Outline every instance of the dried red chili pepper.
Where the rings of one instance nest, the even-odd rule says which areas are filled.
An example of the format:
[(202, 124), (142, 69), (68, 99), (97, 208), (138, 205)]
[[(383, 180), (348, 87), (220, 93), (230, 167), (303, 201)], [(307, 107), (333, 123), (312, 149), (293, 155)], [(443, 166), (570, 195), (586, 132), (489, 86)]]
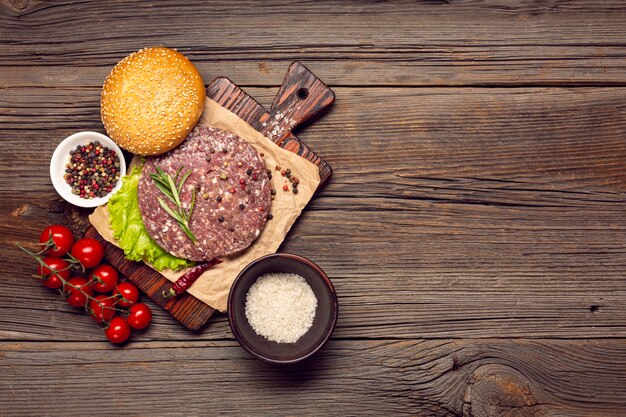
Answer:
[(173, 297), (178, 295), (185, 291), (198, 279), (201, 274), (210, 268), (222, 262), (221, 260), (217, 259), (213, 259), (213, 260), (205, 262), (201, 264), (197, 265), (192, 268), (179, 278), (177, 280), (168, 291), (163, 291), (162, 295), (166, 298)]

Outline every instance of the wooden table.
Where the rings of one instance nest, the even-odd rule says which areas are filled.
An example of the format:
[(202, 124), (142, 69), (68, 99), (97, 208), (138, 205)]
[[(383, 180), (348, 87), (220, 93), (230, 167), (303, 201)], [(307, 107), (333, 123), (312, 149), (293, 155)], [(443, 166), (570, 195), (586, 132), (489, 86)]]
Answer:
[[(479, 416), (626, 416), (626, 26), (626, 1), (413, 1), (392, 3), (264, 1), (234, 3), (230, 1), (60, 2), (1, 0), (0, 5), (0, 335), (0, 415), (366, 415)], [(99, 116), (99, 92), (105, 76), (119, 59), (143, 46), (163, 44), (181, 50), (196, 64), (207, 83), (216, 76), (227, 75), (266, 105), (270, 105), (290, 61), (300, 60), (334, 88), (338, 98), (331, 112), (298, 134), (334, 167), (334, 177), (309, 205), (280, 250), (299, 253), (317, 262), (332, 278), (340, 298), (340, 318), (334, 337), (320, 354), (301, 365), (279, 368), (252, 359), (233, 339), (224, 316), (216, 318), (200, 334), (189, 333), (158, 308), (152, 326), (122, 349), (111, 346), (88, 316), (67, 306), (63, 299), (32, 280), (33, 262), (18, 252), (13, 244), (33, 241), (45, 225), (58, 221), (80, 228), (87, 213), (62, 204), (48, 177), (48, 159), (59, 140), (78, 130), (104, 131)]]

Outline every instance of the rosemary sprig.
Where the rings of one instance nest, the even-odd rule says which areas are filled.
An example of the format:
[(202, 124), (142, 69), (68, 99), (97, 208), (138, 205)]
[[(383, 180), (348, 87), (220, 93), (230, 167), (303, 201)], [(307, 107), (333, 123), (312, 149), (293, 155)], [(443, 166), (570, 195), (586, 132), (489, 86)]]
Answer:
[(195, 244), (197, 240), (190, 228), (189, 223), (195, 203), (195, 187), (192, 192), (192, 196), (189, 210), (185, 210), (182, 206), (180, 195), (184, 184), (186, 180), (191, 173), (191, 170), (187, 172), (179, 179), (180, 173), (184, 166), (181, 166), (176, 172), (174, 177), (164, 171), (160, 168), (156, 166), (156, 172), (150, 175), (158, 189), (175, 205), (176, 210), (172, 209), (163, 199), (158, 198), (160, 206), (172, 217), (177, 221), (181, 228)]

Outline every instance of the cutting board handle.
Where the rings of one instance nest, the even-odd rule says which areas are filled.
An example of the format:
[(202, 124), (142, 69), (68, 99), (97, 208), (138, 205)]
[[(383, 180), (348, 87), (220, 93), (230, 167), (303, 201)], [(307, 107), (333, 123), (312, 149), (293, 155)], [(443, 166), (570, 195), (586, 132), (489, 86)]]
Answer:
[(285, 138), (298, 126), (314, 116), (334, 102), (335, 96), (333, 91), (300, 62), (296, 61), (290, 65), (282, 85), (272, 105), (269, 113), (261, 118), (261, 132), (280, 145)]

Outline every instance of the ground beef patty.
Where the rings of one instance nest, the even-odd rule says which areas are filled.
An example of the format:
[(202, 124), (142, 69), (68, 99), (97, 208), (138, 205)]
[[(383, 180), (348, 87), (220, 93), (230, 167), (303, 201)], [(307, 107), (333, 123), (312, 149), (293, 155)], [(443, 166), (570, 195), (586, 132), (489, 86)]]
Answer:
[[(176, 256), (195, 261), (208, 260), (232, 255), (245, 249), (257, 238), (265, 225), (269, 212), (271, 201), (270, 179), (260, 157), (252, 146), (235, 134), (213, 127), (197, 126), (180, 146), (171, 151), (159, 156), (147, 158), (138, 185), (139, 206), (145, 226), (153, 239), (167, 251)], [(176, 222), (158, 203), (159, 197), (176, 209), (158, 189), (149, 175), (156, 172), (156, 166), (173, 176), (181, 166), (181, 175), (191, 170), (181, 193), (181, 200), (185, 209), (189, 208), (194, 187), (196, 191), (195, 205), (190, 222), (190, 228), (198, 241), (195, 245)]]

